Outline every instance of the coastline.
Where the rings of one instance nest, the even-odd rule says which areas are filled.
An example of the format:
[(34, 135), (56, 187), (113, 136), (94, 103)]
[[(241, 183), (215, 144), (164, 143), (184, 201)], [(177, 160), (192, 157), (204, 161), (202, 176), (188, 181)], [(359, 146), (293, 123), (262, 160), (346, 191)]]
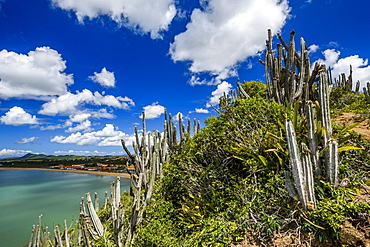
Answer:
[(4, 169), (23, 170), (30, 170), (49, 171), (63, 172), (76, 173), (80, 173), (94, 175), (116, 176), (117, 176), (125, 178), (130, 178), (130, 175), (127, 173), (116, 173), (112, 172), (96, 171), (78, 170), (67, 170), (57, 169), (39, 168), (18, 168), (4, 167), (0, 167), (0, 169)]

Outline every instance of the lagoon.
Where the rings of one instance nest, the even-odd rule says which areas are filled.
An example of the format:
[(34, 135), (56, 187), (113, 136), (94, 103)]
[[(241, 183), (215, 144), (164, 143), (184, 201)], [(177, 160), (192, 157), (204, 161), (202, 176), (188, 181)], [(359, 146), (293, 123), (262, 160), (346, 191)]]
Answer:
[[(85, 193), (90, 192), (93, 198), (94, 192), (98, 193), (100, 205), (104, 202), (105, 191), (109, 191), (110, 183), (115, 180), (115, 176), (94, 175), (88, 174), (62, 172), (29, 170), (18, 170), (0, 169), (0, 246), (15, 247), (26, 246), (30, 237), (32, 225), (36, 225), (40, 214), (43, 214), (42, 226), (49, 226), (49, 232), (55, 224), (62, 224), (65, 218), (68, 224), (72, 224), (72, 219), (77, 220), (79, 215), (79, 204)], [(129, 188), (129, 179), (121, 178), (121, 191), (127, 191)]]

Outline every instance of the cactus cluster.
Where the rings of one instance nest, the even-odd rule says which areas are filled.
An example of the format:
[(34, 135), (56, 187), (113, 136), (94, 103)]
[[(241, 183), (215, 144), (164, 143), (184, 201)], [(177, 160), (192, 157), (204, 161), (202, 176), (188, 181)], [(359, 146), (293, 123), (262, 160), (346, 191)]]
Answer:
[[(305, 210), (315, 209), (314, 179), (314, 174), (324, 172), (327, 180), (335, 187), (338, 186), (338, 143), (332, 136), (332, 131), (330, 114), (329, 99), (330, 92), (333, 85), (331, 81), (331, 74), (326, 71), (325, 65), (315, 64), (311, 72), (310, 61), (306, 44), (303, 38), (300, 38), (300, 52), (296, 51), (294, 39), (295, 31), (290, 32), (290, 41), (288, 45), (278, 33), (278, 37), (282, 44), (277, 44), (277, 57), (274, 56), (274, 52), (272, 48), (272, 35), (269, 29), (266, 44), (265, 61), (260, 61), (265, 67), (268, 97), (274, 99), (277, 103), (286, 104), (289, 108), (298, 103), (301, 107), (296, 114), (300, 114), (306, 118), (308, 137), (308, 144), (302, 143), (299, 147), (293, 125), (291, 119), (286, 119), (285, 127), (290, 159), (291, 172), (286, 172), (286, 185), (290, 195), (294, 196), (298, 195), (300, 202)], [(319, 152), (319, 147), (326, 150), (324, 159), (325, 167), (323, 168), (320, 163)], [(352, 89), (352, 74), (351, 72), (348, 80), (344, 80), (347, 88)], [(322, 129), (323, 135), (319, 137), (319, 125)], [(293, 182), (289, 177), (293, 174)], [(312, 86), (317, 82), (318, 87)], [(317, 112), (315, 105), (319, 108)]]
[(279, 33), (278, 36), (282, 44), (277, 44), (277, 56), (276, 58), (272, 46), (272, 34), (271, 30), (268, 30), (268, 38), (266, 42), (265, 61), (259, 60), (265, 67), (265, 72), (268, 97), (274, 99), (277, 103), (282, 104), (288, 103), (291, 108), (296, 100), (308, 100), (312, 99), (314, 94), (312, 84), (318, 80), (317, 76), (321, 68), (318, 64), (315, 65), (313, 70), (310, 74), (310, 63), (307, 46), (303, 38), (300, 39), (300, 54), (295, 48), (296, 46), (294, 41), (295, 31), (291, 31), (289, 46)]
[[(167, 160), (168, 156), (167, 148), (168, 149), (175, 152), (178, 146), (181, 147), (191, 135), (191, 129), (193, 129), (193, 134), (197, 133), (200, 129), (200, 122), (195, 120), (192, 128), (190, 119), (188, 119), (188, 124), (186, 128), (180, 115), (178, 118), (179, 131), (178, 132), (174, 120), (171, 114), (168, 115), (165, 109), (164, 113), (165, 118), (163, 135), (159, 131), (146, 132), (145, 112), (142, 112), (143, 130), (141, 141), (137, 129), (135, 129), (136, 142), (133, 143), (133, 148), (136, 152), (133, 156), (122, 139), (121, 141), (124, 149), (135, 168), (135, 172), (130, 174), (131, 178), (130, 192), (134, 199), (134, 203), (125, 245), (129, 247), (134, 238), (136, 229), (141, 223), (145, 214), (147, 205), (149, 204), (154, 190), (154, 182), (157, 177), (162, 177), (163, 175), (162, 171), (163, 163)], [(117, 242), (120, 247), (121, 243)]]
[[(155, 130), (151, 133), (146, 130), (145, 112), (142, 113), (143, 132), (140, 138), (137, 128), (135, 128), (135, 137), (136, 142), (133, 143), (133, 147), (135, 155), (131, 154), (124, 141), (125, 140), (121, 140), (124, 149), (130, 158), (131, 162), (135, 169), (135, 172), (129, 172), (131, 177), (130, 184), (130, 193), (134, 198), (134, 202), (132, 208), (132, 214), (130, 220), (126, 241), (126, 246), (130, 245), (134, 237), (136, 229), (141, 223), (145, 214), (147, 205), (149, 204), (154, 188), (154, 182), (157, 176), (162, 176), (162, 167), (164, 162), (167, 158), (167, 150), (166, 139), (168, 134), (165, 130), (164, 135)], [(117, 240), (118, 247), (124, 244)]]
[[(53, 230), (54, 238), (52, 238), (47, 226), (43, 228), (42, 225), (42, 215), (39, 216), (38, 223), (37, 225), (32, 227), (32, 231), (28, 245), (28, 247), (66, 246), (64, 247), (77, 246), (92, 246), (91, 239), (96, 239), (104, 235), (104, 229), (102, 223), (97, 215), (98, 201), (96, 194), (95, 193), (94, 204), (91, 198), (90, 193), (86, 193), (86, 205), (85, 204), (85, 198), (82, 198), (80, 205), (80, 212), (79, 219), (75, 223), (75, 227), (67, 226), (67, 222), (68, 221), (64, 220), (64, 228), (61, 232), (60, 226), (56, 225)], [(86, 210), (86, 206), (87, 206), (87, 212)]]
[[(142, 222), (154, 191), (155, 180), (163, 176), (162, 170), (163, 164), (168, 159), (168, 149), (175, 151), (182, 147), (186, 140), (191, 136), (191, 132), (195, 134), (200, 131), (200, 122), (194, 119), (193, 127), (189, 119), (186, 128), (180, 115), (178, 121), (178, 132), (175, 123), (175, 121), (170, 113), (168, 116), (165, 109), (165, 113), (164, 133), (157, 131), (147, 132), (146, 127), (145, 112), (142, 113), (142, 121), (143, 129), (141, 135), (136, 127), (135, 130), (135, 141), (132, 145), (135, 154), (131, 153), (123, 139), (121, 142), (124, 150), (130, 158), (129, 165), (134, 165), (134, 172), (127, 170), (130, 175), (130, 195), (134, 198), (130, 220), (125, 217), (121, 202), (120, 177), (117, 177), (116, 181), (111, 183), (109, 201), (107, 192), (106, 191), (103, 209), (110, 207), (110, 209), (114, 241), (117, 246), (130, 246), (135, 236), (136, 229)], [(99, 206), (99, 201), (95, 192), (94, 204), (93, 202), (90, 193), (86, 193), (86, 204), (83, 197), (80, 206), (80, 216), (78, 221), (76, 221), (75, 228), (67, 227), (66, 220), (64, 223), (64, 231), (60, 232), (59, 225), (54, 228), (54, 240), (50, 239), (50, 233), (47, 227), (42, 229), (41, 224), (42, 214), (39, 218), (38, 225), (33, 227), (28, 247), (59, 246), (92, 246), (93, 241), (104, 237), (106, 230), (98, 216)], [(125, 220), (129, 220), (127, 229), (123, 229)], [(123, 235), (127, 236), (125, 242), (124, 239)]]

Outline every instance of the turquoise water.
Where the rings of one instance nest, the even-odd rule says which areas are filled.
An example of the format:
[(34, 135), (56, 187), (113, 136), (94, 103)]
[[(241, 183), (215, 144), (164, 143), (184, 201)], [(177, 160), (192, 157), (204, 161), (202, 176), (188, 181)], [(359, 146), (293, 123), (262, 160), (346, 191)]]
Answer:
[[(96, 191), (98, 194), (100, 205), (103, 205), (105, 191), (109, 191), (111, 182), (115, 180), (115, 176), (108, 176), (48, 171), (24, 170), (14, 170), (0, 169), (0, 247), (17, 247), (27, 245), (32, 229), (32, 225), (36, 225), (40, 214), (43, 214), (42, 225), (47, 225), (51, 230), (54, 224), (63, 224), (64, 219), (67, 219), (67, 224), (71, 224), (73, 218), (78, 220), (79, 210), (79, 203), (88, 191), (93, 196)], [(129, 189), (129, 180), (121, 177), (121, 191), (125, 191)]]

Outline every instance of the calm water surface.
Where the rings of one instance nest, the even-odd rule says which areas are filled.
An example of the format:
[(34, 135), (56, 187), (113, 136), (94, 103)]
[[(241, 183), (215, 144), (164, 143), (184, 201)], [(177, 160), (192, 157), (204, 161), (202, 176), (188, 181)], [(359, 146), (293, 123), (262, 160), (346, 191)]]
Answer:
[[(90, 192), (93, 199), (94, 191), (98, 193), (99, 200), (101, 206), (103, 204), (105, 191), (109, 192), (110, 182), (115, 180), (115, 176), (108, 176), (48, 171), (24, 170), (14, 170), (0, 169), (0, 247), (17, 247), (27, 245), (32, 229), (32, 225), (36, 225), (40, 214), (43, 214), (43, 226), (47, 225), (51, 231), (54, 224), (62, 224), (65, 218), (68, 224), (72, 224), (72, 219), (78, 219), (79, 211), (79, 204), (85, 193)], [(125, 191), (129, 189), (129, 180), (121, 177), (121, 191)]]

